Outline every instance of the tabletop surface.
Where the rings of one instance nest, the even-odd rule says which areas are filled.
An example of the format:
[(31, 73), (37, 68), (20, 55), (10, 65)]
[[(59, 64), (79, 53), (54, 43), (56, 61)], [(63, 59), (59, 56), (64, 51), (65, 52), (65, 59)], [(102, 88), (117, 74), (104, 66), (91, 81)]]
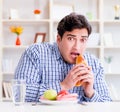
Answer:
[(86, 103), (85, 105), (79, 104), (63, 104), (65, 105), (60, 104), (54, 105), (56, 104), (50, 105), (43, 104), (37, 103), (38, 104), (32, 103), (25, 103), (25, 104), (20, 106), (16, 106), (11, 102), (0, 102), (0, 110), (2, 110), (2, 112), (118, 112), (118, 109), (120, 112), (120, 102), (108, 102), (104, 103), (98, 102)]

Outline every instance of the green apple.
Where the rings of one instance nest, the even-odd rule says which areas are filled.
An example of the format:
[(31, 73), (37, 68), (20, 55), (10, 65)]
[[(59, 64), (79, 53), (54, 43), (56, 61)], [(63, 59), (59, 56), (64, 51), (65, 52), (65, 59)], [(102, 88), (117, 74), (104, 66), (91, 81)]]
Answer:
[(57, 94), (57, 92), (55, 90), (51, 89), (50, 90), (46, 90), (43, 95), (44, 98), (50, 100), (56, 100)]

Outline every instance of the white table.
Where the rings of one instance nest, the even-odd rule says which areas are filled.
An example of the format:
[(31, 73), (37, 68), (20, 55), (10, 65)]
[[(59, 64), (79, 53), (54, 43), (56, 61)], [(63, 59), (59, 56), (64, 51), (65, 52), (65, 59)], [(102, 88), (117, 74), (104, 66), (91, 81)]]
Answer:
[(120, 110), (120, 102), (116, 102), (100, 103), (87, 103), (87, 105), (75, 104), (74, 105), (72, 104), (66, 105), (68, 104), (64, 105), (48, 105), (38, 104), (34, 106), (33, 107), (31, 103), (27, 103), (21, 106), (15, 106), (13, 103), (9, 102), (0, 102), (0, 111), (3, 112), (119, 112)]

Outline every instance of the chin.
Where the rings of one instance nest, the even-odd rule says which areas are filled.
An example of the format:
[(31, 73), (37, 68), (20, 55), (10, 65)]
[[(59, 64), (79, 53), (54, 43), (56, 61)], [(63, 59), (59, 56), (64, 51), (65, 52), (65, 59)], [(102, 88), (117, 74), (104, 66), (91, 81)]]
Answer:
[(67, 58), (65, 61), (70, 64), (75, 64), (76, 62), (76, 60), (71, 58)]
[(71, 60), (73, 61), (69, 61), (68, 63), (73, 64), (75, 64), (75, 61)]

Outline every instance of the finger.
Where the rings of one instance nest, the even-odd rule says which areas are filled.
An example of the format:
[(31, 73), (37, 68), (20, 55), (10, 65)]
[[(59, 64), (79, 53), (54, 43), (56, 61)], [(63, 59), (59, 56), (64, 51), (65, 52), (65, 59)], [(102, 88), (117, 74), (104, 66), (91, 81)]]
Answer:
[(91, 66), (88, 66), (88, 70), (92, 71), (90, 70), (92, 70)]
[(74, 70), (72, 70), (70, 74), (73, 79), (77, 77), (77, 76), (81, 74), (80, 71), (85, 70), (85, 68), (83, 67), (77, 66), (78, 67), (74, 68)]
[(77, 68), (74, 72), (75, 72), (72, 77), (73, 77), (74, 80), (76, 77), (84, 76), (83, 75), (91, 73), (90, 72), (90, 71), (84, 67), (83, 68), (79, 67), (81, 68)]
[[(74, 82), (81, 81), (88, 77), (86, 74), (79, 75), (73, 79)], [(83, 76), (82, 76), (83, 75)]]
[(85, 70), (80, 70), (82, 71), (78, 70), (80, 71), (74, 73), (71, 77), (71, 79), (75, 82), (81, 79), (80, 78), (80, 77), (85, 74), (86, 74)]
[(93, 80), (89, 78), (87, 78), (81, 81), (81, 82), (85, 84), (85, 83), (89, 83), (93, 82)]
[(81, 76), (79, 76), (79, 80), (84, 80), (89, 79), (93, 79), (93, 76), (90, 74), (85, 74)]

